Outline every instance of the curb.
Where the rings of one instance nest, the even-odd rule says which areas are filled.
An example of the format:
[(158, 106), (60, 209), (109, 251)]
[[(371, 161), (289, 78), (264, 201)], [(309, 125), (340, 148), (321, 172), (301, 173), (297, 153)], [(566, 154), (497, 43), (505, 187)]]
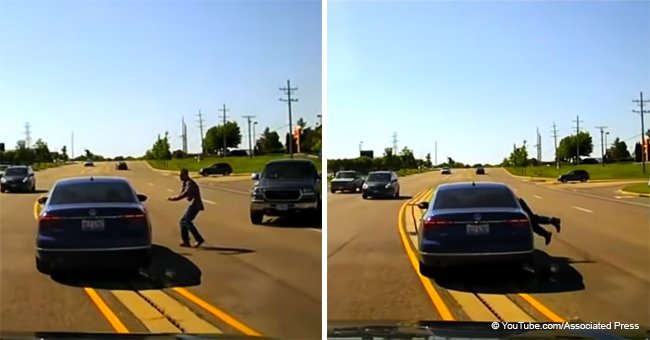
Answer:
[(642, 194), (629, 191), (627, 191), (620, 189), (622, 190), (619, 190), (620, 193), (632, 196), (642, 197), (646, 198), (650, 198), (650, 194)]
[[(169, 170), (158, 169), (153, 167), (145, 160), (144, 159), (144, 163), (152, 170), (156, 172), (171, 174), (177, 174), (179, 173), (177, 172), (181, 170)], [(228, 177), (249, 176), (252, 174), (250, 173), (233, 173), (228, 176)], [(196, 179), (200, 178), (204, 178), (204, 176), (198, 175), (190, 175), (191, 178)], [(190, 173), (192, 173), (191, 170)]]

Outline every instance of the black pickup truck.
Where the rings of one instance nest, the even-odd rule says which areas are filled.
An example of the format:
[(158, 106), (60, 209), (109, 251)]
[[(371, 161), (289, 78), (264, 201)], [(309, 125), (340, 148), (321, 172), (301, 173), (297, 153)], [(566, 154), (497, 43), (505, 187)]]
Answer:
[(253, 224), (261, 224), (265, 215), (270, 216), (285, 216), (309, 213), (315, 218), (321, 219), (321, 175), (311, 161), (296, 159), (272, 160), (266, 164), (261, 174), (257, 173), (252, 175), (252, 179), (256, 181), (251, 194), (250, 219)]

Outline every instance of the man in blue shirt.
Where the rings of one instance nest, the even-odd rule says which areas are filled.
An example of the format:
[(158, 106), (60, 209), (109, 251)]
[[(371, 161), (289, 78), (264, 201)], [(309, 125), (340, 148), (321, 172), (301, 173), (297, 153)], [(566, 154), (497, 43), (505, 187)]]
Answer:
[(180, 172), (180, 179), (183, 184), (181, 192), (178, 196), (168, 198), (169, 201), (178, 201), (186, 198), (190, 203), (180, 221), (181, 235), (182, 240), (181, 247), (190, 247), (189, 233), (191, 233), (196, 241), (195, 247), (199, 247), (205, 241), (193, 222), (199, 212), (204, 210), (199, 187), (195, 181), (191, 179), (187, 169), (182, 169)]

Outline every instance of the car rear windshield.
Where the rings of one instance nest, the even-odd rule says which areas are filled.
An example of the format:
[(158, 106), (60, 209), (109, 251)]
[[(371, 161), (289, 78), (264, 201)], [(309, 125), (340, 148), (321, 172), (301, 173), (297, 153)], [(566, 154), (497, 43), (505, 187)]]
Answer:
[(56, 186), (50, 196), (50, 204), (68, 204), (91, 203), (132, 203), (137, 202), (132, 189), (127, 183), (119, 182), (88, 182), (84, 183), (65, 184)]
[(470, 208), (517, 208), (516, 198), (507, 188), (490, 188), (468, 187), (466, 188), (458, 188), (443, 190), (439, 191), (435, 196), (434, 209), (447, 209)]
[(339, 172), (338, 174), (337, 172), (336, 178), (343, 179), (350, 178), (354, 178), (356, 177), (356, 173), (354, 172)]
[(310, 178), (315, 178), (317, 175), (317, 171), (312, 163), (304, 162), (279, 162), (275, 163), (270, 163), (265, 166), (262, 177), (268, 179), (287, 179)]
[(386, 173), (374, 173), (376, 174), (371, 174), (367, 177), (366, 181), (369, 182), (389, 182), (391, 179), (391, 175)]
[(14, 168), (8, 167), (10, 168), (7, 168), (4, 174), (6, 175), (4, 176), (26, 176), (27, 174), (27, 168)]

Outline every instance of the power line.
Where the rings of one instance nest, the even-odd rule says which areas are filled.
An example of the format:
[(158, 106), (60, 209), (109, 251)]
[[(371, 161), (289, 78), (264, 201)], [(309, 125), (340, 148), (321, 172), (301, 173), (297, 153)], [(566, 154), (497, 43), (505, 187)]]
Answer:
[(248, 131), (249, 149), (249, 157), (252, 158), (252, 150), (251, 131), (251, 119), (256, 117), (252, 115), (243, 115), (243, 117), (247, 119), (248, 127)]
[(298, 88), (291, 88), (290, 84), (290, 80), (287, 80), (287, 88), (279, 88), (287, 97), (286, 99), (282, 98), (279, 99), (280, 101), (287, 102), (288, 106), (289, 124), (289, 132), (290, 136), (289, 141), (289, 153), (291, 158), (293, 158), (293, 138), (291, 134), (293, 128), (292, 121), (292, 109), (291, 102), (297, 102), (299, 98), (292, 98), (291, 96), (294, 92), (298, 90)]
[(220, 118), (222, 118), (223, 122), (223, 132), (222, 130), (223, 136), (223, 157), (226, 157), (227, 143), (226, 125), (228, 116), (227, 117), (227, 112), (231, 110), (227, 109), (226, 104), (223, 104), (223, 106), (221, 110), (220, 108), (221, 113)]
[(639, 114), (641, 121), (641, 160), (642, 164), (643, 174), (645, 174), (646, 153), (643, 149), (644, 143), (644, 136), (645, 132), (644, 123), (644, 114), (650, 113), (650, 111), (644, 110), (643, 107), (644, 103), (650, 103), (650, 100), (643, 100), (643, 94), (644, 93), (640, 92), (640, 100), (632, 100), (640, 106), (640, 110), (632, 110), (632, 112)]
[(201, 146), (202, 155), (203, 154), (205, 154), (204, 143), (204, 123), (201, 111), (200, 109), (198, 112), (198, 126), (200, 130)]
[(579, 139), (580, 127), (580, 123), (584, 121), (579, 120), (579, 116), (576, 116), (576, 120), (572, 121), (576, 123), (576, 140), (575, 138), (576, 144), (576, 164), (579, 165), (580, 163), (579, 144), (580, 146)]
[(596, 128), (600, 130), (601, 138), (601, 163), (603, 167), (605, 164), (605, 159), (604, 146), (605, 148), (604, 139), (604, 130), (607, 129), (607, 126), (597, 126)]

